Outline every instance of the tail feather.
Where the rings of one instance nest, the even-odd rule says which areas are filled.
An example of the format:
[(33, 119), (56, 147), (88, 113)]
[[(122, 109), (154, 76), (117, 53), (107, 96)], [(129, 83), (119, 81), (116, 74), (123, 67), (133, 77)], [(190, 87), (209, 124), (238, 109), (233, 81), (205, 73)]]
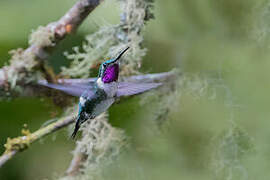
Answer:
[(71, 136), (72, 139), (74, 139), (80, 127), (80, 123), (77, 119), (76, 124), (74, 130)]

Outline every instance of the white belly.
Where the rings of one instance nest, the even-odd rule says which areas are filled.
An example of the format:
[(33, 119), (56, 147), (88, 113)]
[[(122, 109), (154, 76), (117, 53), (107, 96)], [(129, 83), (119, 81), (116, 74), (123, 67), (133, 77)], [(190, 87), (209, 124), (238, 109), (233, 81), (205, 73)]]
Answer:
[(108, 96), (109, 97), (115, 97), (115, 96), (117, 92), (118, 87), (118, 83), (117, 82), (105, 83), (102, 82), (101, 78), (98, 78), (97, 83), (98, 87), (104, 90)]
[(94, 110), (93, 111), (93, 116), (95, 117), (106, 111), (114, 102), (115, 101), (114, 98), (109, 98), (109, 99), (102, 101), (97, 105), (96, 106)]

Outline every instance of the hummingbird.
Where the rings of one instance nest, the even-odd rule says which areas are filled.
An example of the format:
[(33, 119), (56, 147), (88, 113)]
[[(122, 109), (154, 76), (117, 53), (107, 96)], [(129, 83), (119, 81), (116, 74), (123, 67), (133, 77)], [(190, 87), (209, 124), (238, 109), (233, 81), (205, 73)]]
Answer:
[[(163, 83), (153, 82), (138, 82), (134, 81), (128, 82), (118, 82), (119, 72), (119, 62), (122, 56), (129, 48), (128, 46), (116, 57), (108, 60), (101, 64), (99, 70), (98, 77), (85, 80), (81, 79), (75, 79), (59, 80), (60, 84), (54, 84), (48, 83), (44, 81), (39, 81), (39, 84), (45, 86), (62, 91), (73, 96), (79, 97), (79, 108), (76, 121), (75, 127), (71, 137), (74, 139), (81, 125), (86, 121), (90, 119), (93, 119), (99, 115), (104, 112), (115, 102), (117, 98), (124, 96), (129, 96), (137, 94), (142, 93), (151, 89), (159, 87)], [(145, 79), (145, 76), (133, 76), (133, 80), (137, 78), (141, 79)]]

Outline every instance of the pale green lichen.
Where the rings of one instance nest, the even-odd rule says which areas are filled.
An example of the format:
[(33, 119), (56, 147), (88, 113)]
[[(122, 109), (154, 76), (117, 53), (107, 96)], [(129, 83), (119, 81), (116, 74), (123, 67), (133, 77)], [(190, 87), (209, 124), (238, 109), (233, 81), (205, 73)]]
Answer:
[[(54, 46), (54, 34), (48, 30), (48, 28), (40, 26), (38, 29), (32, 32), (29, 38), (29, 43), (31, 46), (25, 50), (21, 48), (15, 50), (11, 50), (9, 53), (11, 54), (11, 58), (8, 65), (3, 67), (1, 73), (1, 78), (5, 80), (6, 85), (1, 92), (2, 95), (6, 91), (14, 93), (23, 93), (23, 87), (16, 85), (19, 83), (24, 85), (28, 83), (33, 82), (41, 78), (41, 73), (35, 69), (40, 63), (38, 60), (42, 56), (43, 58), (46, 57), (46, 52), (42, 50), (43, 47), (47, 47)], [(32, 49), (32, 47), (36, 47), (41, 48), (39, 54)]]
[(48, 47), (56, 45), (54, 43), (55, 36), (54, 38), (54, 33), (49, 30), (49, 28), (41, 26), (40, 26), (35, 30), (33, 30), (29, 38), (29, 44), (31, 45), (35, 45), (39, 47)]
[(30, 52), (26, 52), (22, 49), (19, 49), (15, 50), (9, 51), (12, 56), (10, 62), (10, 68), (7, 68), (7, 70), (5, 73), (11, 89), (14, 89), (16, 85), (16, 83), (23, 80), (23, 79), (27, 79), (26, 77), (32, 78), (34, 77), (32, 73), (33, 73), (33, 68), (37, 65), (37, 61), (35, 60), (35, 56), (34, 54)]
[[(35, 53), (35, 52), (28, 50), (24, 50), (21, 48), (14, 50), (10, 50), (11, 58), (9, 62), (9, 67), (7, 68), (4, 67), (4, 72), (3, 72), (6, 80), (9, 86), (8, 88), (12, 90), (19, 92), (23, 90), (19, 87), (21, 86), (16, 86), (18, 82), (23, 82), (23, 84), (27, 84), (27, 83), (35, 81), (38, 79), (40, 79), (41, 75), (38, 71), (35, 71), (35, 67), (39, 64), (38, 59)], [(48, 31), (48, 29), (44, 27), (40, 27), (35, 31), (33, 31), (29, 39), (29, 43), (30, 45), (34, 45), (40, 47), (46, 47), (54, 45), (53, 42), (53, 38), (54, 38), (52, 33)]]
[[(176, 71), (176, 76), (175, 78), (164, 83), (162, 87), (157, 91), (152, 91), (146, 94), (144, 98), (143, 97), (140, 104), (145, 105), (150, 108), (148, 115), (150, 119), (152, 119), (159, 128), (162, 128), (164, 125), (169, 123), (168, 118), (171, 112), (178, 112), (181, 105), (180, 103), (182, 94), (189, 95), (194, 99), (201, 99), (202, 97), (206, 97), (210, 99), (214, 99), (216, 95), (216, 91), (213, 87), (209, 86), (209, 79), (200, 75), (194, 75), (187, 73), (180, 74), (180, 72)], [(149, 102), (152, 105), (148, 105)]]
[(74, 51), (71, 55), (66, 52), (65, 54), (67, 58), (72, 60), (71, 66), (68, 68), (63, 67), (62, 69), (62, 73), (63, 75), (67, 75), (71, 77), (89, 77), (91, 66), (98, 61), (105, 58), (101, 56), (105, 54), (106, 54), (108, 50), (111, 46), (115, 44), (114, 36), (114, 28), (112, 27), (106, 27), (102, 28), (97, 32), (91, 35), (86, 36), (86, 40), (82, 46), (82, 52), (79, 51), (79, 47), (74, 47), (73, 50)]
[(247, 154), (254, 151), (254, 146), (252, 138), (244, 130), (238, 126), (232, 121), (230, 127), (223, 133), (219, 136), (213, 139), (213, 149), (215, 150), (212, 159), (212, 168), (217, 178), (229, 180), (236, 179), (244, 179), (244, 180), (248, 179), (248, 173), (246, 169), (242, 164), (241, 159)]

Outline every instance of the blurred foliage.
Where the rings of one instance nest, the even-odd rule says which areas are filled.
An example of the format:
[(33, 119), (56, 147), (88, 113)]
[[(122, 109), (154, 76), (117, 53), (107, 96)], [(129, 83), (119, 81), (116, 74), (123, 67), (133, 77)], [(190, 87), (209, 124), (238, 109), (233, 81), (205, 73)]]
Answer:
[[(168, 101), (151, 94), (124, 99), (109, 109), (110, 123), (114, 126), (122, 128), (131, 139), (131, 147), (113, 165), (108, 167), (104, 173), (105, 179), (242, 179), (270, 179), (269, 143), (270, 131), (269, 111), (270, 99), (268, 95), (270, 88), (268, 75), (270, 67), (269, 59), (270, 5), (270, 0), (208, 0), (204, 1), (196, 0), (174, 0), (168, 1), (156, 0), (154, 9), (155, 19), (149, 22), (146, 27), (144, 46), (148, 48), (147, 56), (143, 59), (142, 72), (153, 72), (168, 71), (175, 67), (180, 68), (182, 75), (178, 83), (176, 94), (163, 94), (168, 97)], [(72, 0), (45, 1), (39, 0), (21, 0), (5, 1), (1, 0), (0, 5), (1, 30), (0, 37), (0, 64), (3, 65), (9, 58), (8, 51), (20, 47), (27, 47), (27, 39), (32, 29), (57, 19), (76, 1)], [(6, 164), (0, 171), (0, 179), (41, 179), (61, 176), (67, 167), (71, 158), (70, 151), (74, 149), (74, 142), (68, 140), (66, 130), (52, 135), (30, 147), (26, 152), (22, 153)], [(52, 105), (50, 99), (21, 98), (19, 99), (0, 102), (1, 121), (0, 132), (0, 143), (4, 144), (7, 137), (18, 136), (25, 122), (32, 131), (37, 129), (47, 120), (51, 117), (61, 113), (60, 109)], [(73, 47), (81, 44), (85, 35), (94, 32), (99, 26), (119, 23), (119, 11), (118, 3), (114, 1), (107, 1), (93, 12), (76, 34), (61, 43), (50, 59), (50, 63), (59, 71), (61, 65), (68, 65), (69, 61), (62, 55), (64, 51), (71, 51)], [(157, 115), (162, 108), (162, 103), (172, 104), (168, 116), (168, 120), (159, 128), (155, 121)]]

